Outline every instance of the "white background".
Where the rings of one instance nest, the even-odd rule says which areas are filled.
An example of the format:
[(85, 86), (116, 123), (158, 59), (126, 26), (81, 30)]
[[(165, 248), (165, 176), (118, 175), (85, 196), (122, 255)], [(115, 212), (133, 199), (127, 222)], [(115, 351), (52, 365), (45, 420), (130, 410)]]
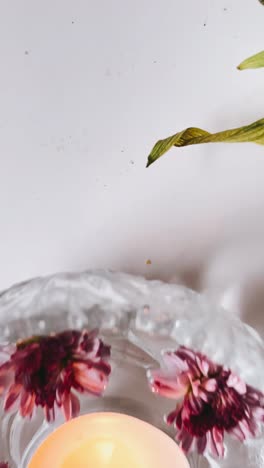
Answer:
[[(261, 295), (264, 266), (263, 236), (264, 232), (264, 148), (251, 145), (212, 145), (173, 150), (149, 169), (145, 169), (146, 157), (156, 140), (189, 126), (197, 126), (215, 131), (248, 123), (264, 116), (264, 70), (237, 72), (236, 65), (248, 56), (264, 48), (264, 7), (256, 0), (1, 0), (0, 21), (0, 153), (1, 161), (0, 184), (0, 289), (32, 276), (52, 273), (59, 270), (76, 270), (94, 267), (118, 269), (166, 279), (177, 278), (195, 287), (225, 287), (237, 281), (249, 282), (254, 276)], [(150, 258), (152, 265), (145, 265)]]

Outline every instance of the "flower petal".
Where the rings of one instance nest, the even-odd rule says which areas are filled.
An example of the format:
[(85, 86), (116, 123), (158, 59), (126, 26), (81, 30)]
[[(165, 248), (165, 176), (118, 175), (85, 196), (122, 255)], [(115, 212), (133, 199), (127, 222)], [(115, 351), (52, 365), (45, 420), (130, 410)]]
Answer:
[(247, 390), (247, 387), (245, 383), (235, 374), (231, 372), (226, 383), (228, 387), (232, 387), (233, 388), (241, 395), (245, 394)]
[(176, 421), (176, 420), (178, 416), (179, 410), (179, 409), (177, 406), (176, 409), (167, 415), (166, 419), (166, 423), (169, 425), (171, 425), (177, 422)]
[(202, 399), (203, 401), (208, 402), (208, 393), (205, 391), (204, 390), (202, 385), (198, 385), (195, 389), (194, 393), (193, 391), (195, 397), (198, 398)]
[(14, 384), (16, 383), (12, 384), (6, 396), (4, 403), (4, 410), (7, 411), (11, 410), (14, 406), (17, 401), (19, 396), (20, 396), (20, 392), (22, 387), (20, 384)]
[(240, 425), (239, 424), (233, 428), (228, 432), (234, 437), (241, 442), (245, 442), (243, 441), (247, 438), (246, 437)]
[(210, 367), (208, 360), (207, 360), (204, 358), (200, 358), (200, 356), (197, 356), (196, 359), (196, 361), (203, 375), (207, 377)]
[(88, 391), (95, 394), (101, 394), (104, 390), (108, 381), (108, 377), (103, 373), (96, 370), (97, 369), (87, 367), (84, 363), (74, 363), (73, 367), (74, 369), (74, 375), (76, 382), (84, 389), (82, 390)]
[(65, 393), (61, 404), (65, 419), (67, 421), (71, 419), (71, 404), (70, 395), (68, 392), (67, 394)]
[(61, 406), (66, 420), (67, 421), (74, 417), (76, 417), (79, 413), (80, 409), (80, 405), (78, 397), (72, 392), (68, 393), (65, 393), (64, 396)]
[(201, 398), (198, 398), (194, 396), (195, 395), (191, 393), (188, 395), (188, 399), (186, 399), (186, 404), (188, 404), (190, 411), (193, 415), (196, 415), (200, 413), (203, 407), (203, 403)]
[(181, 359), (176, 353), (172, 352), (165, 352), (163, 355), (163, 360), (166, 367), (171, 373), (175, 373), (177, 374), (185, 372), (187, 372), (189, 369), (187, 362)]
[(178, 433), (178, 435), (177, 439), (180, 443), (179, 445), (185, 453), (187, 453), (191, 452), (194, 441), (194, 437), (191, 434), (184, 430)]
[(82, 331), (80, 339), (79, 347), (78, 351), (82, 353), (86, 353), (87, 356), (91, 359), (97, 358), (96, 357), (100, 347), (100, 341), (98, 337), (98, 333), (99, 331), (98, 329), (94, 329), (90, 331), (84, 330)]
[(195, 353), (195, 351), (189, 348), (184, 346), (180, 346), (176, 352), (179, 357), (184, 361), (188, 361), (186, 362), (192, 361), (196, 362), (197, 353)]
[(197, 450), (199, 454), (203, 454), (205, 451), (207, 444), (207, 438), (205, 434), (204, 436), (197, 438)]
[(20, 403), (20, 413), (22, 417), (28, 416), (31, 417), (32, 415), (35, 403), (35, 395), (32, 394), (27, 392), (24, 390), (22, 393)]
[(72, 392), (71, 393), (71, 410), (72, 416), (73, 418), (79, 415), (80, 409), (80, 402), (78, 397)]
[(182, 374), (178, 377), (174, 375), (169, 374), (165, 371), (161, 370), (153, 370), (148, 373), (148, 377), (150, 382), (150, 384), (152, 391), (161, 395), (168, 398), (178, 399), (184, 396), (188, 390), (190, 383), (188, 376), (186, 374)]
[(96, 355), (96, 357), (102, 359), (109, 358), (110, 356), (111, 351), (111, 347), (110, 346), (105, 344), (101, 339), (99, 345)]
[(264, 408), (261, 407), (257, 407), (252, 410), (252, 415), (255, 420), (260, 422), (264, 422)]
[(210, 432), (208, 435), (208, 441), (210, 446), (211, 452), (214, 456), (222, 458), (224, 455), (224, 449), (223, 440), (224, 436), (223, 435), (223, 431), (218, 429), (215, 426)]
[(209, 379), (204, 382), (203, 383), (202, 385), (204, 389), (208, 392), (215, 392), (217, 388), (217, 380), (215, 379)]
[(54, 407), (50, 408), (46, 405), (44, 407), (44, 411), (45, 417), (48, 422), (51, 422), (55, 420), (55, 412)]

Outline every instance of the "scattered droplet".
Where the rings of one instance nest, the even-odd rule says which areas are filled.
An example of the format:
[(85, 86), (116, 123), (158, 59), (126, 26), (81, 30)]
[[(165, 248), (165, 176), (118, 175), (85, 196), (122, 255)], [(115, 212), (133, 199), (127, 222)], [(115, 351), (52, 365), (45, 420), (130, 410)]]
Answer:
[(25, 53), (25, 55), (29, 55), (29, 51), (27, 50), (23, 53)]

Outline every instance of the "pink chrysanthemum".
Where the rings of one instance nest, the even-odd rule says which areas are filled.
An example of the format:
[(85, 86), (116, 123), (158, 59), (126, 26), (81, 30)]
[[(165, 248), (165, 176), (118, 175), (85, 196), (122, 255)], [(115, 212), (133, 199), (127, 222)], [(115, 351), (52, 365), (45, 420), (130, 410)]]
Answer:
[(176, 352), (166, 352), (163, 357), (166, 368), (150, 371), (148, 375), (152, 391), (169, 398), (180, 400), (174, 411), (167, 416), (167, 423), (176, 427), (176, 439), (186, 453), (196, 449), (199, 453), (204, 453), (207, 448), (212, 455), (218, 457), (224, 457), (224, 431), (243, 441), (250, 436), (257, 436), (260, 421), (264, 421), (264, 397), (262, 393), (245, 384), (239, 377), (228, 369), (211, 361), (205, 356), (188, 348), (181, 346)]
[(98, 337), (98, 331), (80, 331), (70, 330), (49, 336), (34, 336), (18, 343), (8, 359), (0, 366), (0, 393), (4, 398), (4, 410), (9, 410), (18, 406), (23, 417), (27, 416), (31, 417), (36, 406), (43, 407), (47, 421), (54, 420), (56, 406), (62, 409), (67, 420), (77, 415), (80, 409), (79, 400), (74, 391), (91, 393), (99, 396), (106, 387), (111, 369), (108, 359), (110, 355), (110, 347), (105, 345)]

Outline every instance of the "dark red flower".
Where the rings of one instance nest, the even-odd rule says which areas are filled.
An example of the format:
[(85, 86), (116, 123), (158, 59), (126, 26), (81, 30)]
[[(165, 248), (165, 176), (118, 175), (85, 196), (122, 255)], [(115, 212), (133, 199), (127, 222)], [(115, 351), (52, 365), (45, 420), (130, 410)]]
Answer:
[(106, 387), (111, 369), (108, 359), (110, 355), (110, 347), (105, 345), (98, 337), (98, 331), (80, 331), (71, 330), (48, 336), (36, 336), (18, 343), (8, 359), (0, 367), (0, 392), (4, 397), (4, 409), (9, 410), (15, 406), (19, 406), (21, 415), (31, 417), (36, 406), (43, 407), (47, 421), (54, 420), (56, 406), (62, 409), (67, 420), (78, 414), (80, 409), (79, 400), (74, 391), (91, 393), (95, 395), (100, 395)]
[(241, 441), (243, 441), (250, 436), (257, 436), (260, 421), (264, 421), (264, 397), (262, 393), (245, 384), (239, 377), (228, 369), (211, 361), (207, 357), (188, 348), (182, 346), (176, 352), (167, 352), (163, 355), (166, 368), (150, 371), (148, 375), (152, 391), (169, 398), (181, 399), (174, 411), (167, 416), (167, 423), (176, 426), (176, 438), (185, 452), (196, 450), (201, 454), (207, 449), (215, 456), (220, 457), (224, 456), (224, 431), (228, 432)]
[(8, 468), (8, 463), (6, 462), (0, 462), (0, 468)]

